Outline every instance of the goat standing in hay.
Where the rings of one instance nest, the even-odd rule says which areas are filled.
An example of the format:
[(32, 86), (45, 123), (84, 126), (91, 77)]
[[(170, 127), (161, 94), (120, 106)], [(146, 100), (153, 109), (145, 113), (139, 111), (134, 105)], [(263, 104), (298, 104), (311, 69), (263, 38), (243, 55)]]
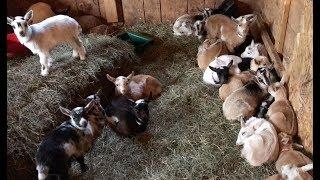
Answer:
[(278, 156), (279, 148), (277, 133), (272, 124), (266, 120), (261, 118), (252, 117), (246, 122), (241, 118), (241, 127), (236, 143), (237, 146), (243, 145), (243, 149), (241, 151), (241, 156), (245, 158), (251, 166), (260, 166), (265, 163), (275, 161)]
[[(107, 75), (108, 80), (114, 83), (115, 85), (115, 91), (116, 95), (126, 95), (136, 101), (140, 99), (151, 98), (149, 99), (154, 99), (158, 98), (161, 94), (162, 90), (162, 85), (159, 80), (149, 75), (145, 75), (141, 74), (135, 76), (133, 70), (132, 73), (126, 77), (124, 76), (120, 76), (116, 78), (113, 77), (108, 74)], [(153, 95), (150, 97), (151, 93)]]
[(107, 119), (108, 124), (112, 130), (114, 130), (118, 134), (124, 136), (128, 136), (128, 137), (136, 135), (145, 131), (147, 127), (149, 120), (149, 109), (148, 105), (149, 99), (140, 99), (134, 102), (134, 101), (125, 96), (120, 96), (112, 100), (110, 104), (106, 107)]
[(70, 117), (70, 120), (63, 123), (46, 136), (44, 140), (41, 143), (36, 154), (36, 160), (38, 175), (38, 180), (43, 180), (52, 175), (57, 175), (63, 178), (68, 178), (68, 171), (71, 166), (71, 162), (75, 160), (80, 164), (81, 170), (84, 173), (88, 168), (84, 161), (84, 155), (91, 150), (95, 141), (100, 135), (105, 124), (106, 118), (105, 112), (100, 103), (100, 99), (95, 95), (90, 95), (91, 101), (84, 107), (77, 107), (70, 111), (66, 108), (60, 107), (62, 113)]
[(205, 30), (206, 28), (208, 38), (219, 39), (220, 39), (225, 42), (229, 52), (233, 53), (235, 52), (235, 48), (242, 44), (245, 41), (247, 34), (248, 36), (250, 24), (256, 19), (256, 15), (251, 14), (244, 16), (238, 17), (237, 19), (231, 18), (227, 16), (219, 14), (217, 14), (209, 17), (206, 21), (205, 26)]
[(15, 33), (21, 44), (25, 45), (29, 49), (35, 54), (39, 55), (41, 66), (41, 75), (44, 76), (48, 75), (49, 69), (52, 65), (52, 59), (50, 56), (50, 51), (55, 47), (60, 44), (64, 43), (68, 43), (73, 48), (73, 52), (72, 56), (75, 57), (80, 56), (81, 61), (86, 58), (86, 52), (82, 42), (79, 36), (81, 32), (81, 27), (76, 20), (68, 16), (62, 15), (57, 15), (46, 19), (36, 24), (28, 25), (32, 19), (33, 15), (33, 11), (29, 10), (24, 17), (20, 16), (16, 16), (14, 19), (7, 17), (7, 24), (11, 25)]

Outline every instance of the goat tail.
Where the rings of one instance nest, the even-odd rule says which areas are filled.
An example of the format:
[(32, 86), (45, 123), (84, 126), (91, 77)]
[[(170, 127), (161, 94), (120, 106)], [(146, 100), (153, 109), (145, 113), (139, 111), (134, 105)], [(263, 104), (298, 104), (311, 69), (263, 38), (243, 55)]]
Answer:
[(37, 165), (36, 170), (37, 168), (38, 174), (38, 180), (45, 180), (47, 178), (49, 170), (49, 167), (48, 167), (44, 165)]

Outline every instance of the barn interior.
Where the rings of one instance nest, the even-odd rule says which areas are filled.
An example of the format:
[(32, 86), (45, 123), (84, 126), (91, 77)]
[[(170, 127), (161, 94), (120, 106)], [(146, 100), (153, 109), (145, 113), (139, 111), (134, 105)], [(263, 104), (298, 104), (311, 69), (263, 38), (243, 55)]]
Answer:
[[(44, 77), (40, 76), (39, 57), (31, 54), (21, 57), (8, 58), (7, 72), (8, 86), (8, 120), (7, 179), (35, 179), (37, 175), (34, 158), (38, 146), (45, 135), (68, 118), (59, 111), (59, 105), (70, 108), (83, 104), (83, 98), (101, 89), (102, 93), (102, 102), (106, 103), (114, 94), (114, 85), (107, 79), (106, 74), (116, 77), (120, 75), (128, 76), (132, 70), (137, 74), (148, 74), (160, 80), (164, 87), (161, 97), (150, 103), (150, 121), (146, 132), (133, 138), (120, 137), (109, 128), (104, 128), (103, 132), (96, 142), (91, 152), (84, 158), (90, 169), (81, 175), (78, 165), (74, 164), (71, 170), (72, 179), (262, 179), (277, 173), (273, 163), (268, 163), (258, 167), (252, 167), (241, 156), (241, 150), (235, 144), (241, 123), (231, 123), (223, 117), (222, 102), (217, 88), (202, 83), (202, 71), (198, 68), (196, 59), (200, 40), (192, 36), (173, 36), (172, 26), (176, 19), (185, 13), (198, 14), (200, 9), (218, 7), (223, 1), (219, 0), (58, 0), (42, 0), (42, 2), (49, 4), (55, 14), (65, 14), (77, 20), (84, 31), (81, 36), (89, 57), (84, 61), (70, 59), (72, 52), (70, 47), (63, 45), (54, 49), (52, 55), (55, 60), (52, 71), (49, 76)], [(305, 148), (301, 151), (312, 159), (313, 149), (312, 90), (313, 44), (313, 2), (309, 0), (234, 0), (235, 17), (253, 13), (258, 15), (257, 21), (250, 30), (256, 41), (264, 44), (268, 52), (270, 59), (281, 77), (283, 72), (288, 73), (290, 78), (287, 84), (288, 98), (294, 110), (298, 125), (297, 141)], [(151, 44), (138, 53), (133, 45), (121, 40), (116, 36), (124, 32), (135, 32), (154, 40)], [(30, 6), (40, 1), (37, 0), (11, 0), (7, 2), (8, 16), (24, 15)], [(7, 26), (8, 34), (13, 32), (11, 27)]]

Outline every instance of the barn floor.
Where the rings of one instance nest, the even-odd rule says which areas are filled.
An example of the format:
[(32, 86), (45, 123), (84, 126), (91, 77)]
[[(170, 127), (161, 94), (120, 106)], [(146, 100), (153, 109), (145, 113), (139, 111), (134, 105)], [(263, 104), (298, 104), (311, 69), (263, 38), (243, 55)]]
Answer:
[[(170, 26), (166, 25), (157, 26), (151, 25), (137, 25), (129, 28), (130, 30), (147, 33), (155, 36), (156, 42), (142, 56), (145, 64), (132, 68), (138, 73), (143, 73), (152, 75), (159, 79), (164, 85), (164, 91), (161, 97), (155, 101), (150, 103), (150, 123), (148, 127), (148, 133), (132, 139), (119, 137), (108, 128), (105, 128), (103, 134), (98, 140), (91, 154), (85, 158), (91, 169), (83, 175), (75, 176), (76, 180), (80, 178), (88, 179), (176, 179), (260, 179), (275, 173), (272, 165), (265, 165), (261, 167), (251, 167), (240, 155), (240, 150), (235, 145), (238, 131), (240, 127), (239, 123), (233, 124), (229, 123), (222, 115), (222, 102), (218, 97), (218, 90), (203, 84), (202, 79), (202, 73), (197, 67), (196, 59), (197, 49), (200, 42), (194, 37), (174, 37)], [(73, 171), (78, 174), (78, 167), (74, 167)]]

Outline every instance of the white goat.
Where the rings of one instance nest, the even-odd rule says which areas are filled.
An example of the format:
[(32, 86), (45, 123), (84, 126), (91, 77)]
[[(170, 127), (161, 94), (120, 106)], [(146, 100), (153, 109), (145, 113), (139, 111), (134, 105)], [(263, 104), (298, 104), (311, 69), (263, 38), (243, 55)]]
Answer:
[(33, 14), (33, 10), (27, 12), (25, 16), (17, 16), (13, 19), (7, 17), (7, 23), (13, 27), (15, 33), (21, 44), (25, 45), (29, 49), (35, 54), (39, 54), (41, 66), (41, 75), (44, 76), (48, 75), (49, 71), (49, 67), (51, 67), (52, 63), (52, 59), (50, 56), (50, 50), (60, 44), (64, 43), (68, 43), (73, 48), (73, 52), (72, 56), (76, 58), (79, 54), (81, 60), (84, 60), (86, 56), (86, 52), (81, 40), (80, 41), (79, 35), (81, 32), (81, 27), (76, 20), (68, 16), (62, 15), (57, 15), (46, 19), (39, 23), (31, 25), (28, 24), (31, 19), (32, 21)]
[(252, 40), (251, 44), (245, 48), (245, 51), (241, 54), (241, 58), (251, 58), (253, 59), (259, 56), (263, 56), (268, 57), (268, 54), (266, 49), (264, 45), (260, 43), (254, 43), (254, 40)]
[(221, 84), (219, 75), (211, 68), (220, 68), (220, 70), (223, 66), (227, 66), (232, 60), (234, 62), (231, 64), (235, 66), (235, 70), (238, 74), (239, 73), (241, 72), (239, 68), (238, 69), (238, 64), (242, 62), (242, 60), (240, 57), (233, 55), (221, 55), (213, 60), (206, 69), (203, 75), (203, 79), (204, 83), (213, 85), (217, 87), (219, 87)]
[(241, 152), (242, 157), (246, 158), (247, 162), (254, 166), (260, 166), (264, 163), (274, 161), (278, 157), (279, 147), (277, 133), (272, 124), (266, 120), (262, 118), (251, 117), (245, 124), (243, 119), (241, 119), (241, 129), (238, 135), (238, 139), (237, 140), (236, 145), (243, 145)]

